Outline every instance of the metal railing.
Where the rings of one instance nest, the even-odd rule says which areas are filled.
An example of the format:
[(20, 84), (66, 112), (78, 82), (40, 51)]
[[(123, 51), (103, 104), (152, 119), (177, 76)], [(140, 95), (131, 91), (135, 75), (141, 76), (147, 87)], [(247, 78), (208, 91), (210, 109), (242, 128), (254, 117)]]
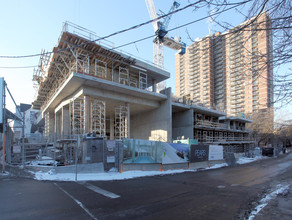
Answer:
[(255, 140), (254, 138), (250, 137), (215, 137), (208, 136), (204, 137), (201, 137), (197, 138), (199, 142), (204, 142), (211, 143), (218, 142), (223, 143), (227, 142), (225, 143), (232, 142), (254, 142)]
[(226, 129), (228, 128), (226, 124), (219, 123), (217, 122), (213, 122), (206, 120), (196, 120), (195, 123), (196, 126), (208, 127), (208, 128), (212, 127), (210, 128), (222, 128)]

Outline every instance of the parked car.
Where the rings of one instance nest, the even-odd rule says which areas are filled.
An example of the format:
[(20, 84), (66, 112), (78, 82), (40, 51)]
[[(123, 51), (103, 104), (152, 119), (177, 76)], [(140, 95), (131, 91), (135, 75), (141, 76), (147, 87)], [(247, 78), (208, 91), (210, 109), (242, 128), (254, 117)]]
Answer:
[(263, 147), (262, 150), (262, 155), (265, 156), (270, 156), (270, 157), (274, 155), (274, 147), (271, 145), (267, 145)]

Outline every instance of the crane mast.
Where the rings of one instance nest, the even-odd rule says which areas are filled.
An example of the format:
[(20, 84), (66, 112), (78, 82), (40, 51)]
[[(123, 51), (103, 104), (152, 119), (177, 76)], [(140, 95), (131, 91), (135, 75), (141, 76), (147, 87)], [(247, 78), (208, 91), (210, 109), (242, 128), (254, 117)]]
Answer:
[[(180, 54), (184, 54), (185, 52), (185, 44), (181, 42), (180, 43), (180, 38), (176, 38), (168, 37), (167, 34), (168, 33), (167, 28), (169, 24), (172, 14), (169, 14), (172, 12), (180, 6), (179, 2), (174, 1), (168, 13), (168, 15), (162, 18), (162, 21), (158, 20), (154, 20), (158, 18), (158, 16), (156, 12), (153, 0), (145, 0), (146, 5), (151, 19), (153, 20), (152, 22), (155, 34), (155, 36), (153, 42), (153, 62), (157, 67), (164, 68), (164, 47), (162, 46), (166, 46), (172, 49), (177, 50), (178, 50)], [(166, 85), (164, 81), (157, 85), (157, 90), (159, 91), (165, 89)], [(161, 15), (164, 15), (163, 11)]]

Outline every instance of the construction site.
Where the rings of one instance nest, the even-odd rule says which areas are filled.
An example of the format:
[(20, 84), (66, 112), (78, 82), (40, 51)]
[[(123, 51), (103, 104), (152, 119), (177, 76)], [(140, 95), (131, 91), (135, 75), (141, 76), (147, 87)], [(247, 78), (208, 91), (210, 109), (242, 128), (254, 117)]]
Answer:
[[(176, 51), (176, 56), (184, 56), (186, 45), (177, 37), (168, 37), (166, 28), (171, 16), (166, 16), (163, 22), (158, 21), (152, 22), (155, 32), (155, 37), (153, 41), (153, 62), (145, 61), (125, 52), (116, 50), (112, 42), (100, 38), (92, 31), (70, 22), (65, 22), (56, 44), (50, 52), (42, 51), (37, 68), (33, 71), (33, 80), (36, 93), (35, 98), (31, 105), (24, 105), (16, 106), (17, 111), (13, 130), (8, 135), (9, 139), (4, 143), (3, 157), (8, 164), (14, 164), (31, 165), (33, 160), (38, 160), (37, 164), (68, 166), (65, 170), (71, 169), (70, 165), (78, 164), (87, 165), (80, 168), (89, 172), (98, 170), (102, 172), (114, 168), (118, 170), (155, 170), (185, 168), (190, 168), (191, 164), (200, 162), (205, 163), (211, 160), (222, 162), (231, 154), (238, 156), (254, 156), (255, 140), (251, 131), (246, 129), (246, 124), (253, 122), (243, 117), (227, 115), (225, 109), (217, 110), (213, 109), (187, 96), (174, 96), (171, 87), (166, 88), (166, 80), (170, 78), (170, 73), (163, 68), (163, 47), (166, 46)], [(148, 10), (151, 18), (158, 18), (152, 1), (148, 1)], [(175, 1), (171, 7), (170, 13), (180, 5)], [(7, 119), (7, 110), (3, 112), (5, 123)], [(5, 99), (2, 106), (5, 110)]]
[[(62, 31), (56, 45), (50, 54), (43, 51), (40, 57), (38, 68), (34, 70), (33, 79), (36, 90), (36, 95), (32, 106), (28, 105), (23, 111), (25, 115), (26, 132), (20, 130), (22, 124), (15, 124), (14, 133), (14, 139), (8, 144), (6, 157), (8, 163), (16, 163), (29, 164), (38, 157), (40, 164), (59, 165), (66, 166), (65, 170), (70, 170), (70, 165), (79, 164), (87, 167), (79, 168), (87, 171), (96, 170), (104, 171), (113, 168), (125, 170), (145, 169), (156, 170), (176, 168), (185, 168), (190, 167), (190, 162), (208, 162), (208, 153), (202, 158), (191, 158), (195, 149), (199, 148), (203, 152), (209, 152), (209, 147), (218, 149), (219, 155), (212, 156), (221, 162), (229, 152), (241, 155), (249, 154), (254, 150), (255, 142), (251, 136), (251, 131), (247, 130), (245, 124), (252, 121), (244, 118), (229, 117), (223, 112), (199, 105), (184, 97), (173, 97), (171, 89), (160, 86), (170, 77), (170, 73), (157, 65), (144, 61), (120, 51), (115, 51), (109, 41), (94, 41), (99, 38), (91, 31), (71, 23), (65, 22)], [(42, 158), (49, 158), (50, 163), (46, 159), (42, 162)], [(38, 130), (38, 136), (33, 132)]]
[[(99, 137), (103, 137), (107, 139), (121, 139), (129, 137), (144, 139), (171, 141), (170, 120), (170, 91), (157, 92), (156, 84), (169, 78), (170, 74), (164, 70), (116, 51), (107, 46), (103, 46), (102, 42), (93, 42), (92, 40), (97, 38), (94, 33), (69, 23), (65, 23), (63, 30), (51, 56), (47, 55), (41, 56), (38, 70), (34, 71), (33, 79), (38, 87), (37, 97), (33, 103), (33, 108), (39, 109), (45, 121), (45, 128), (44, 135), (51, 138), (55, 133), (57, 138), (92, 133)], [(143, 118), (147, 118), (148, 114), (148, 119), (142, 122)]]

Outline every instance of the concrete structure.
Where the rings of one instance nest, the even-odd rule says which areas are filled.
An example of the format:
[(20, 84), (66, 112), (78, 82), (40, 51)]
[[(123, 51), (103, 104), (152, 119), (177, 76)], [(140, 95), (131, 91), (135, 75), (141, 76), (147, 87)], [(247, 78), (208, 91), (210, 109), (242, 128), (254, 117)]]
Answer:
[(209, 108), (226, 111), (227, 115), (237, 116), (241, 114), (247, 114), (261, 110), (269, 109), (270, 114), (273, 116), (273, 78), (272, 55), (272, 34), (270, 29), (271, 23), (268, 13), (263, 12), (257, 19), (253, 18), (222, 34), (219, 32), (211, 36), (209, 35), (201, 39), (197, 40), (187, 48), (185, 55), (176, 54), (176, 96), (185, 96), (195, 103), (200, 103)]
[(174, 102), (172, 104), (173, 114), (172, 112), (173, 117), (172, 132), (173, 139), (197, 139), (199, 143), (207, 144), (222, 145), (224, 146), (224, 152), (231, 152), (238, 153), (247, 152), (254, 147), (255, 142), (251, 135), (251, 131), (246, 129), (246, 124), (252, 122), (251, 120), (240, 117), (227, 117), (226, 113), (204, 107), (199, 105)]
[(159, 93), (156, 92), (156, 84), (168, 78), (170, 74), (164, 70), (114, 50), (95, 42), (77, 35), (75, 31), (69, 31), (70, 27), (84, 32), (83, 35), (94, 36), (94, 33), (76, 26), (66, 24), (52, 55), (48, 58), (44, 53), (40, 60), (40, 64), (34, 75), (34, 79), (38, 84), (38, 92), (33, 106), (41, 111), (45, 121), (45, 137), (53, 137), (58, 142), (61, 138), (66, 141), (75, 136), (91, 133), (98, 137), (104, 137), (108, 139), (117, 139), (130, 138), (170, 142), (181, 137), (193, 139), (197, 139), (202, 143), (222, 144), (228, 146), (235, 146), (253, 142), (246, 142), (249, 134), (245, 129), (245, 125), (249, 120), (241, 118), (227, 118), (225, 113), (190, 103), (188, 99), (178, 100), (171, 96), (171, 88), (167, 88)]
[(125, 54), (114, 50), (99, 41), (91, 41), (98, 38), (93, 32), (72, 24), (66, 23), (52, 54), (49, 56), (44, 52), (40, 59), (39, 67), (34, 73), (34, 80), (38, 87), (37, 95), (33, 105), (35, 109), (40, 109), (45, 119), (45, 136), (52, 137), (56, 134), (57, 138), (65, 138), (86, 133), (94, 133), (98, 136), (113, 139), (132, 138), (168, 141), (172, 141), (171, 120), (171, 89), (164, 90), (159, 93), (156, 92), (156, 84), (169, 78), (170, 74), (164, 70)]

